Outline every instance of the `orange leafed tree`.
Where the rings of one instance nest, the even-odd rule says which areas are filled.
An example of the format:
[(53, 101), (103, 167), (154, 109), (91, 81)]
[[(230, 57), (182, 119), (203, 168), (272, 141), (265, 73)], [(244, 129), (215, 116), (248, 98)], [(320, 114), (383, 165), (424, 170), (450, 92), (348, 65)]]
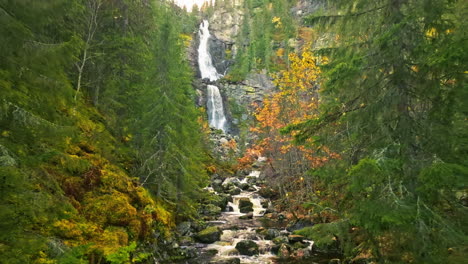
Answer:
[(320, 166), (335, 154), (329, 152), (327, 148), (323, 147), (320, 149), (328, 155), (319, 155), (316, 153), (317, 147), (302, 146), (294, 145), (292, 135), (284, 135), (280, 133), (281, 129), (288, 125), (302, 122), (314, 118), (317, 113), (318, 102), (317, 85), (320, 74), (320, 70), (317, 64), (319, 59), (313, 55), (311, 51), (307, 49), (300, 55), (293, 53), (289, 54), (289, 68), (273, 75), (275, 84), (279, 89), (279, 91), (266, 98), (262, 106), (257, 108), (256, 119), (258, 124), (250, 130), (259, 136), (259, 141), (246, 152), (246, 156), (241, 159), (240, 162), (249, 162), (256, 156), (266, 156), (274, 168), (282, 174), (293, 175), (299, 175), (311, 168)]

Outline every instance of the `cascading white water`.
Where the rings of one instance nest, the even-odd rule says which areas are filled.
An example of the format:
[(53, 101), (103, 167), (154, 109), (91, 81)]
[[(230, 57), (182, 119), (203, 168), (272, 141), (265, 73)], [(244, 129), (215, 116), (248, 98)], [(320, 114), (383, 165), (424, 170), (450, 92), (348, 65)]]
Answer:
[(211, 81), (215, 81), (222, 77), (222, 75), (218, 73), (216, 69), (213, 65), (211, 56), (208, 49), (208, 41), (210, 37), (209, 28), (208, 30), (209, 24), (207, 20), (202, 20), (204, 21), (200, 24), (199, 33), (200, 42), (198, 50), (198, 59), (199, 67), (202, 79), (208, 78)]
[[(208, 30), (209, 25), (208, 21), (204, 20), (200, 25), (199, 34), (200, 42), (198, 50), (198, 62), (202, 80), (206, 78), (211, 81), (215, 81), (222, 77), (222, 75), (218, 73), (216, 69), (213, 65), (212, 59), (208, 47), (208, 41), (210, 37), (209, 28)], [(207, 98), (208, 118), (210, 126), (225, 131), (227, 121), (225, 116), (222, 98), (218, 87), (214, 85), (207, 85), (208, 94), (207, 92)]]
[(219, 90), (216, 86), (212, 85), (207, 85), (207, 103), (208, 117), (209, 125), (218, 129), (225, 131), (226, 122), (227, 122), (224, 112), (222, 98), (220, 94)]

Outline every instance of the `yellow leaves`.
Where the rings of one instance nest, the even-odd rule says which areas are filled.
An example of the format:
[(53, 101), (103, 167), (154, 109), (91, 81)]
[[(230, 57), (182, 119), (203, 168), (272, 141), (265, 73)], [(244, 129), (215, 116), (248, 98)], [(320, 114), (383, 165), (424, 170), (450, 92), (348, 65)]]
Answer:
[(276, 52), (276, 56), (279, 57), (283, 57), (284, 56), (284, 52), (285, 52), (284, 48), (279, 48)]
[(2, 130), (1, 136), (5, 137), (9, 137), (11, 133), (11, 131), (5, 130), (3, 132)]
[(185, 47), (189, 47), (191, 43), (192, 39), (192, 36), (188, 34), (181, 34), (179, 35), (182, 40)]
[(274, 25), (275, 23), (275, 28), (279, 28), (283, 26), (282, 25), (281, 18), (279, 17), (275, 17), (277, 16), (273, 17), (272, 22)]
[(418, 71), (419, 73), (419, 67), (416, 65), (414, 65), (410, 67), (412, 71), (417, 73)]
[(437, 30), (433, 27), (429, 29), (425, 32), (426, 37), (431, 38), (435, 38), (437, 35)]
[(75, 223), (68, 220), (63, 219), (58, 221), (53, 224), (53, 228), (54, 227), (56, 232), (62, 237), (70, 239), (72, 238), (76, 239), (82, 236), (83, 233), (78, 227)]

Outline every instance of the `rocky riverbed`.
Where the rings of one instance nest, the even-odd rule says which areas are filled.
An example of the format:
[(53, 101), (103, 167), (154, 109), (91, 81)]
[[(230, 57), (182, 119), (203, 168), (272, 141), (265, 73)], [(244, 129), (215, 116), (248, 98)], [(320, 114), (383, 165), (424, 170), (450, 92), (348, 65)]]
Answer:
[[(240, 173), (236, 176), (224, 177), (214, 174), (211, 183), (205, 190), (209, 194), (200, 211), (202, 217), (201, 221), (185, 222), (180, 223), (177, 228), (179, 238), (177, 245), (180, 259), (176, 263), (198, 264), (219, 263), (219, 264), (238, 263), (335, 263), (331, 256), (325, 256), (314, 249), (314, 242), (300, 235), (293, 234), (294, 228), (303, 227), (313, 223), (305, 223), (295, 226), (287, 221), (281, 213), (276, 212), (269, 198), (262, 196), (265, 183), (261, 170), (254, 170), (247, 173)], [(261, 157), (256, 164), (261, 165), (264, 161)]]

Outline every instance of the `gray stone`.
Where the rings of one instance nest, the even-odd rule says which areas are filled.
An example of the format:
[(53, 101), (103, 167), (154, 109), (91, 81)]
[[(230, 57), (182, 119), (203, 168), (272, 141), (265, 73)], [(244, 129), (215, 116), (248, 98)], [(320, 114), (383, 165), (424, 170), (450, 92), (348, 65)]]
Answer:
[(213, 243), (219, 240), (221, 235), (221, 231), (219, 228), (219, 227), (212, 226), (207, 228), (206, 228), (196, 234), (196, 239), (201, 242), (204, 243)]
[(214, 263), (219, 264), (239, 264), (241, 263), (240, 258), (228, 258), (230, 259), (226, 259), (218, 260), (210, 262), (211, 263), (216, 264)]
[(248, 213), (239, 217), (239, 219), (243, 220), (248, 219), (252, 219), (253, 217), (253, 213), (251, 212)]
[(182, 222), (178, 224), (176, 230), (177, 228), (178, 233), (183, 236), (185, 235), (189, 235), (191, 230), (191, 223), (187, 221), (186, 222)]
[(258, 245), (253, 241), (251, 240), (244, 240), (239, 242), (238, 242), (235, 247), (239, 252), (240, 254), (249, 256), (258, 255), (259, 253)]
[[(268, 240), (272, 240), (280, 236), (280, 231), (276, 229), (267, 229), (259, 233), (262, 235)], [(284, 244), (284, 241), (283, 242)]]
[(202, 214), (208, 216), (216, 216), (220, 214), (222, 210), (220, 207), (213, 204), (206, 204), (203, 208)]

